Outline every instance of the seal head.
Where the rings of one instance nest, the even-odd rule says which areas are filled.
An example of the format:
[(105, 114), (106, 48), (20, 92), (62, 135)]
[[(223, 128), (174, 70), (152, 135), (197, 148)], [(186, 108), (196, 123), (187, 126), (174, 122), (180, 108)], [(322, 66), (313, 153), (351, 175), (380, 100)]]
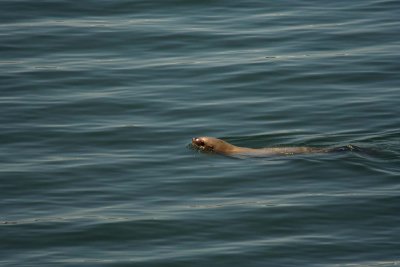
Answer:
[(215, 138), (211, 137), (195, 137), (197, 138), (192, 138), (192, 145), (196, 148), (202, 151), (209, 152), (214, 152), (224, 154), (228, 154), (232, 153), (235, 147), (235, 146), (232, 145), (220, 139)]

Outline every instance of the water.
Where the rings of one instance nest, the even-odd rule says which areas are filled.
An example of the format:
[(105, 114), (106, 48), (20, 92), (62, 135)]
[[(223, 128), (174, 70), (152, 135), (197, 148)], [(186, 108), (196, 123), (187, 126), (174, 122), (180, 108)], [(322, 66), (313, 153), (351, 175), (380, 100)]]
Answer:
[[(379, 0), (353, 1), (152, 1), (55, 1), (2, 0), (0, 15), (0, 126), (0, 241), (0, 266), (395, 266), (400, 264), (400, 111), (400, 40), (400, 1)], [(199, 153), (188, 148), (191, 138), (205, 135), (222, 138), (234, 144), (249, 147), (288, 146), (337, 146), (352, 144), (373, 150), (373, 154), (347, 153), (240, 159)]]

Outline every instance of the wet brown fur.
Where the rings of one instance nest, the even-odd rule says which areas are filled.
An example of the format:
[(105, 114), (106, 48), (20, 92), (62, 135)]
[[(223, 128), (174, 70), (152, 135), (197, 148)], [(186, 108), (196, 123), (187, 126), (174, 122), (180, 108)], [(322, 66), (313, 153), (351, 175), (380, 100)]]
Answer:
[(286, 147), (264, 148), (249, 148), (236, 146), (229, 143), (223, 140), (217, 138), (211, 137), (198, 137), (192, 139), (192, 145), (196, 148), (202, 151), (213, 152), (226, 155), (233, 155), (237, 154), (262, 156), (267, 155), (288, 155), (299, 154), (316, 153), (320, 153), (329, 152), (329, 149), (324, 148), (306, 147)]

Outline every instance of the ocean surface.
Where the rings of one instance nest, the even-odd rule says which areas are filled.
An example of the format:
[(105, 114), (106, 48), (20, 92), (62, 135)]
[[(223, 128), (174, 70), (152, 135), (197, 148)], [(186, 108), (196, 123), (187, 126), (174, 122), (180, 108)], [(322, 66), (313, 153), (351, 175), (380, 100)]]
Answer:
[[(258, 266), (400, 266), (400, 0), (310, 1), (268, 1), (118, 0), (112, 1), (0, 0), (0, 266)], [(213, 136), (243, 147), (307, 146), (336, 147), (351, 144), (367, 149), (368, 153), (351, 152), (248, 158), (237, 159), (220, 155), (200, 153), (190, 147), (191, 137)]]

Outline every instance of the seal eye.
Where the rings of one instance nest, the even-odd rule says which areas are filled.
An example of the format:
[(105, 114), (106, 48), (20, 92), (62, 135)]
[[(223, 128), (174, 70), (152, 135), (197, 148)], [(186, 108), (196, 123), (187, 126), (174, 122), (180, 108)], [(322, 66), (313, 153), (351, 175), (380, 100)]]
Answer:
[(205, 145), (204, 141), (199, 141), (198, 144), (200, 146), (205, 146)]

